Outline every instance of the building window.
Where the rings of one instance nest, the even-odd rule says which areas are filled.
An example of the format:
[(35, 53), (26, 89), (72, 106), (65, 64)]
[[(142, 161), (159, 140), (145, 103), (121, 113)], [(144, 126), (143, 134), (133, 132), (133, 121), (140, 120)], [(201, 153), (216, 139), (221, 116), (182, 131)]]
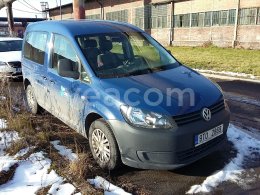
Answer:
[(228, 19), (228, 11), (226, 10), (222, 10), (224, 11), (220, 11), (220, 24), (223, 25), (227, 25)]
[(182, 15), (182, 26), (185, 27), (190, 27), (190, 14), (186, 14)]
[(228, 24), (233, 25), (231, 24), (235, 24), (236, 18), (236, 10), (234, 9), (232, 9), (230, 10), (229, 11)]
[(139, 27), (144, 29), (157, 28), (167, 28), (168, 25), (167, 20), (167, 5), (157, 5), (155, 6), (151, 5), (147, 5), (147, 6), (140, 8), (136, 8), (135, 11), (135, 25)]
[[(166, 28), (167, 26), (167, 5), (158, 5), (154, 6), (151, 6), (150, 9), (150, 19), (151, 17), (150, 26), (152, 28)], [(148, 14), (149, 16), (149, 11)]]
[(183, 15), (175, 15), (174, 18), (174, 27), (182, 27), (181, 22), (181, 16)]
[(220, 12), (218, 11), (213, 11), (212, 21), (212, 25), (214, 26), (219, 25), (219, 18)]
[(99, 14), (95, 14), (91, 15), (87, 15), (86, 18), (86, 19), (99, 20), (101, 19), (101, 15)]
[(119, 21), (124, 22), (128, 22), (128, 10), (120, 10), (122, 11), (118, 11), (110, 12), (106, 13), (106, 20)]
[(203, 27), (204, 26), (204, 22), (205, 14), (203, 11), (203, 13), (199, 13), (198, 20), (198, 26)]
[(199, 16), (198, 18), (199, 14), (197, 13), (192, 13), (191, 16), (191, 27), (197, 27), (198, 25), (198, 20)]
[(212, 12), (205, 12), (204, 22), (204, 26), (211, 26), (211, 22)]
[(249, 25), (256, 24), (257, 8), (248, 8), (244, 9), (240, 9), (240, 15), (239, 24), (244, 25)]
[(135, 25), (140, 28), (144, 29), (144, 9), (143, 7), (141, 8), (136, 8), (135, 11)]
[(175, 15), (174, 18), (174, 26), (177, 27), (190, 27), (190, 14), (182, 14), (180, 15)]

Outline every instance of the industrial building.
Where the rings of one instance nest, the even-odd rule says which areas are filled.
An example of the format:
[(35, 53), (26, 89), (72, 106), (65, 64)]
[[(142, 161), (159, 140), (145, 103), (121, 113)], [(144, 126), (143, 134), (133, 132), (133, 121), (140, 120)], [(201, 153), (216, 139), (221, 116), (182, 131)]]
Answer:
[[(245, 48), (260, 49), (260, 1), (258, 0), (172, 0), (119, 0), (115, 1), (109, 0), (89, 0), (85, 2), (85, 19), (101, 19), (127, 22), (135, 25), (143, 29), (149, 33), (160, 42), (165, 45), (179, 45), (196, 46), (206, 44), (212, 44), (223, 47), (240, 47)], [(73, 4), (68, 4), (61, 7), (62, 19), (73, 18)], [(49, 16), (53, 19), (60, 19), (60, 7), (49, 9)]]

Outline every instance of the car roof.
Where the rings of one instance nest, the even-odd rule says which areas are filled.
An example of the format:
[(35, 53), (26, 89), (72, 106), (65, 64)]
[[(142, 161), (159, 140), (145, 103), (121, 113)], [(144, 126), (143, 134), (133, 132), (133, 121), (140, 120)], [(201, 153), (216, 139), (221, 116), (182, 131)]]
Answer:
[(56, 33), (61, 34), (66, 36), (70, 36), (74, 37), (78, 35), (91, 34), (107, 33), (118, 32), (130, 32), (132, 31), (137, 32), (135, 31), (143, 32), (142, 30), (132, 25), (127, 23), (111, 21), (99, 20), (59, 20), (51, 21), (43, 21), (30, 24), (27, 28), (26, 32), (33, 31), (44, 31), (52, 33)]
[(0, 37), (0, 41), (6, 41), (19, 40), (23, 40), (21, 38), (15, 37)]

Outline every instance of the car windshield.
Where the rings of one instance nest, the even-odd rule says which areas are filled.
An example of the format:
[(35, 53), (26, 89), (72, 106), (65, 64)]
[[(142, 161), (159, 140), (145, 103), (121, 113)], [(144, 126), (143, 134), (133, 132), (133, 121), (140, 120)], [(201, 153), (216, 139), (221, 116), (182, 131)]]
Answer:
[(22, 49), (22, 40), (10, 40), (6, 41), (0, 41), (0, 52), (4, 52), (17, 51), (21, 51)]
[(119, 33), (108, 33), (85, 35), (77, 36), (76, 39), (87, 61), (92, 68), (96, 75), (100, 78), (112, 78), (132, 76), (151, 73), (165, 70), (174, 68), (179, 65), (177, 61), (159, 44), (153, 39), (145, 33), (135, 32), (125, 32)]

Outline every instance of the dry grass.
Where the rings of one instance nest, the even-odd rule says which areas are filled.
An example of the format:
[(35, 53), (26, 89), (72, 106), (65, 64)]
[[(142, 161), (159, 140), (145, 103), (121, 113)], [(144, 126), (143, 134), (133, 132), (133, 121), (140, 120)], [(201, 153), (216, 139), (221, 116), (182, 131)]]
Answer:
[[(0, 118), (5, 118), (8, 122), (8, 129), (17, 131), (21, 139), (14, 143), (7, 149), (7, 153), (13, 155), (20, 151), (22, 148), (33, 147), (27, 154), (19, 158), (19, 160), (27, 159), (31, 154), (38, 151), (42, 151), (46, 153), (48, 158), (52, 160), (50, 171), (53, 169), (62, 177), (66, 178), (66, 182), (72, 183), (76, 188), (79, 191), (84, 195), (94, 195), (103, 194), (103, 190), (97, 190), (87, 182), (87, 179), (94, 178), (98, 175), (105, 178), (112, 183), (121, 187), (133, 194), (146, 194), (143, 189), (126, 182), (117, 182), (117, 180), (110, 177), (110, 172), (102, 170), (96, 163), (92, 156), (86, 139), (64, 124), (54, 117), (47, 113), (38, 116), (34, 116), (27, 112), (26, 109), (23, 95), (24, 91), (15, 91), (10, 87), (10, 83), (6, 81), (0, 81), (0, 96), (7, 97), (4, 99), (0, 99)], [(78, 156), (78, 160), (70, 162), (70, 161), (63, 158), (49, 142), (54, 140), (60, 140), (61, 144), (73, 150)], [(0, 183), (5, 183), (11, 179), (15, 171), (16, 167), (14, 166), (6, 173), (0, 173)], [(49, 186), (38, 190), (37, 195), (45, 194), (49, 191)], [(17, 109), (13, 109), (13, 104)]]

